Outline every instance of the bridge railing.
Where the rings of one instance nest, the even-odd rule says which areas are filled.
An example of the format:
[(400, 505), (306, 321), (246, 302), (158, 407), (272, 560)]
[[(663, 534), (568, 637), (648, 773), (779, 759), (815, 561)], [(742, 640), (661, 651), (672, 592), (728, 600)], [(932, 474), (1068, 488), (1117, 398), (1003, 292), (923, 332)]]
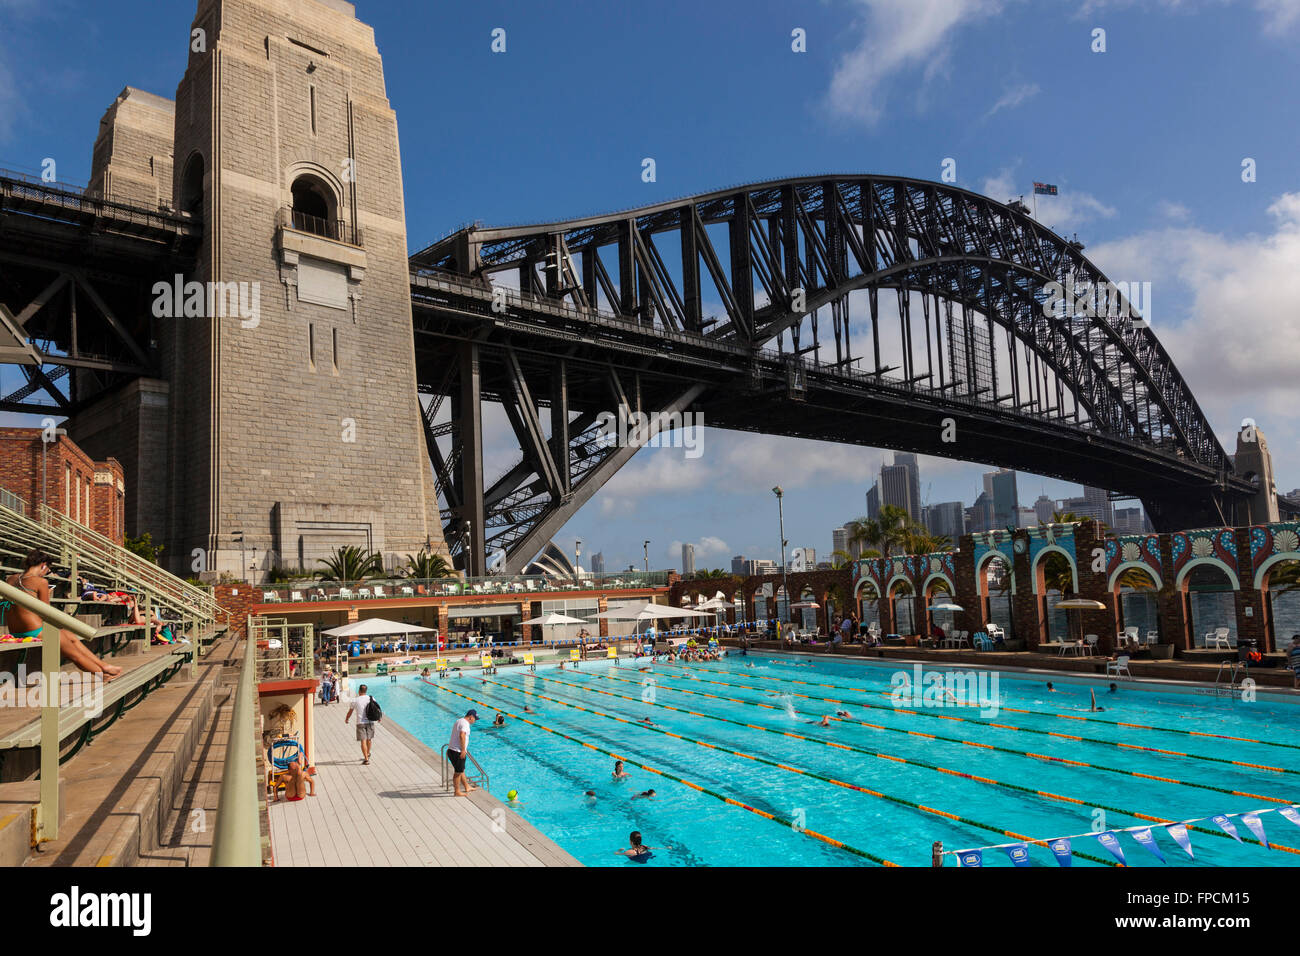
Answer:
[(106, 198), (88, 189), (64, 183), (50, 183), (27, 174), (0, 169), (0, 198), (6, 206), (20, 207), (27, 205), (49, 209), (53, 208), (96, 218), (174, 232), (179, 231), (198, 231), (198, 224), (164, 206), (153, 208), (135, 205)]

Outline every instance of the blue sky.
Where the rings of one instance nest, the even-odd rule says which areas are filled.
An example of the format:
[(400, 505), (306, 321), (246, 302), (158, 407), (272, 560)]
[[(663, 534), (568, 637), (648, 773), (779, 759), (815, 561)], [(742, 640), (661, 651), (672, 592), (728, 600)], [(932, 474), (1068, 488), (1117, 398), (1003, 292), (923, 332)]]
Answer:
[[(1042, 222), (1085, 241), (1088, 253), (1112, 279), (1152, 282), (1151, 322), (1228, 447), (1242, 417), (1253, 416), (1268, 437), (1284, 491), (1300, 484), (1294, 415), (1300, 354), (1294, 331), (1300, 294), (1300, 134), (1294, 90), (1300, 89), (1300, 0), (826, 0), (819, 2), (473, 3), (361, 0), (357, 14), (375, 27), (402, 139), (410, 245), (415, 249), (469, 219), (497, 223), (556, 219), (644, 204), (742, 182), (817, 172), (875, 172), (938, 179), (944, 158), (956, 159), (958, 184), (1006, 200), (1041, 179), (1061, 186), (1061, 197), (1037, 205)], [(697, 564), (724, 565), (733, 553), (772, 558), (778, 542), (772, 484), (785, 485), (787, 537), (828, 552), (831, 528), (862, 512), (863, 492), (888, 452), (708, 431), (700, 459), (670, 448), (643, 450), (556, 538), (567, 551), (581, 537), (584, 555), (601, 549), (611, 566), (641, 561), (641, 540), (650, 537), (652, 566), (677, 566), (681, 541), (697, 541)], [(191, 0), (0, 0), (0, 167), (36, 169), (51, 156), (66, 181), (86, 181), (98, 118), (127, 83), (170, 97), (183, 68)], [(974, 500), (985, 466), (923, 458), (921, 488), (930, 501)], [(1021, 501), (1077, 494), (1074, 485), (1023, 475)], [(510, 464), (506, 436), (495, 425), (488, 437), (490, 473)], [(491, 30), (506, 29), (506, 53), (491, 53)], [(656, 159), (657, 182), (641, 182), (642, 158)], [(807, 53), (791, 52), (793, 29), (806, 30)], [(1257, 182), (1242, 182), (1241, 162), (1255, 159)], [(1105, 29), (1106, 52), (1091, 51), (1096, 28)]]

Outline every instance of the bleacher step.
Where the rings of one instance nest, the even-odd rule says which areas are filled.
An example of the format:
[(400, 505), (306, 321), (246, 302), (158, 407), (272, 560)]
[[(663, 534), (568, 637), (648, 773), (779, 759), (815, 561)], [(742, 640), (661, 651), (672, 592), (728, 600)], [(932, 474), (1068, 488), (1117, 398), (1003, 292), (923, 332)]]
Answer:
[[(28, 858), (35, 811), (39, 802), (39, 781), (24, 781), (0, 784), (0, 868), (22, 866)], [(60, 794), (67, 792), (64, 783), (60, 780)]]

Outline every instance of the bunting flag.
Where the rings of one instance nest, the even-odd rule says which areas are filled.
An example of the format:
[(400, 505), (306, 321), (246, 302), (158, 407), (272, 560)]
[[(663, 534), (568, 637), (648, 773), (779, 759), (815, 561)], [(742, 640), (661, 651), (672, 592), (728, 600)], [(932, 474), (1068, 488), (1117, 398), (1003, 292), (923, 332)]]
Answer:
[(1031, 865), (1028, 850), (1027, 844), (1023, 843), (1019, 843), (1004, 848), (1012, 863), (1017, 867), (1027, 867)]
[(1177, 823), (1166, 826), (1166, 830), (1169, 834), (1192, 859), (1195, 859), (1191, 844), (1187, 826), (1182, 823)]
[(1049, 842), (1049, 847), (1056, 858), (1060, 866), (1065, 867), (1072, 867), (1072, 859), (1071, 842), (1069, 838), (1060, 838)]
[(1271, 847), (1266, 837), (1263, 823), (1257, 812), (1249, 812), (1241, 815), (1241, 819), (1251, 831), (1260, 841), (1265, 847), (1271, 849)]
[(1282, 816), (1294, 824), (1300, 827), (1300, 813), (1294, 805), (1289, 807), (1278, 808), (1278, 811)]
[(1126, 859), (1118, 838), (1113, 831), (1105, 831), (1097, 834), (1097, 838), (1101, 845), (1111, 852), (1122, 864), (1126, 865)]
[(1230, 836), (1239, 843), (1242, 842), (1235, 827), (1227, 816), (1222, 814), (1218, 814), (1211, 817), (1210, 819)]
[(1166, 861), (1157, 844), (1154, 838), (1150, 827), (1143, 827), (1129, 831), (1131, 835), (1136, 841), (1150, 852), (1163, 863)]
[(972, 867), (977, 868), (982, 867), (983, 854), (981, 849), (974, 849), (972, 850), (958, 851), (957, 856), (961, 867)]

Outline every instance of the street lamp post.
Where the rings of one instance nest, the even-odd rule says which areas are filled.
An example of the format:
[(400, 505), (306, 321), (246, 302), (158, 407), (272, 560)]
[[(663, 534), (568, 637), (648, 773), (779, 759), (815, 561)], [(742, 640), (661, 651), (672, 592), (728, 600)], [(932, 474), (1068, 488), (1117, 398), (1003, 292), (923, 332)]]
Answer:
[(643, 542), (644, 564), (645, 571), (648, 575), (648, 547), (650, 540), (648, 539)]
[(578, 538), (575, 542), (575, 576), (579, 574), (581, 570), (580, 565), (580, 561), (582, 540)]
[(790, 594), (788, 589), (786, 561), (786, 540), (784, 536), (783, 515), (783, 489), (778, 485), (772, 489), (778, 500), (779, 526), (780, 531), (781, 545), (782, 587), (786, 595), (786, 617), (789, 618), (790, 600)]

